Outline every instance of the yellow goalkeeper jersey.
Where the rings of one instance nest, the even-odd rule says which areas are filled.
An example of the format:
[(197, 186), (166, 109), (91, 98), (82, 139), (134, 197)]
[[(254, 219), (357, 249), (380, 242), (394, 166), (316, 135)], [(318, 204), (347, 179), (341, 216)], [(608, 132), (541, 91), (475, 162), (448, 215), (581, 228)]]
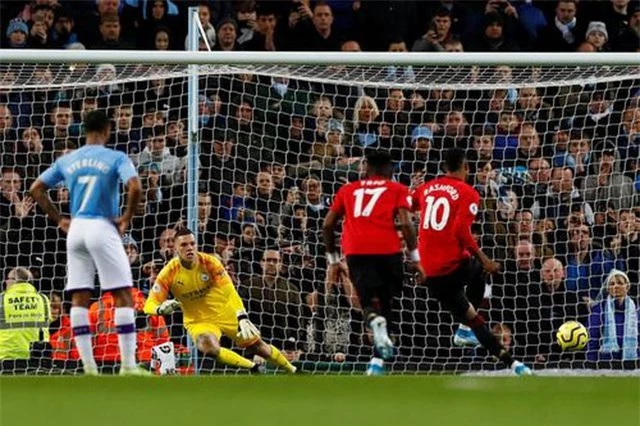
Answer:
[(191, 269), (185, 268), (177, 257), (171, 260), (160, 272), (156, 279), (145, 305), (144, 310), (146, 314), (155, 314), (157, 307), (166, 300), (170, 291), (181, 304), (185, 327), (195, 323), (216, 323), (220, 321), (226, 321), (230, 317), (235, 318), (236, 311), (245, 310), (232, 281), (221, 262), (216, 257), (199, 251), (197, 255), (198, 261)]

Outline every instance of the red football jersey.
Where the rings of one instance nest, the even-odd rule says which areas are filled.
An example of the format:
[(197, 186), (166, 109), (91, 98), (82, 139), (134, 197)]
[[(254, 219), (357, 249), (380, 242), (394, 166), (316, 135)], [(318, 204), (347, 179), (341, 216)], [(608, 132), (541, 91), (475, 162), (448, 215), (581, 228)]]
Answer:
[(474, 221), (478, 211), (479, 195), (475, 189), (461, 180), (452, 177), (444, 176), (424, 183), (412, 192), (412, 205), (415, 210), (419, 210), (421, 214), (418, 239), (418, 246), (421, 258), (421, 262), (427, 276), (442, 276), (454, 271), (462, 261), (479, 250), (478, 246), (471, 233), (471, 226)]
[(408, 188), (401, 184), (382, 178), (372, 178), (349, 183), (340, 188), (335, 197), (331, 209), (344, 217), (342, 237), (342, 250), (344, 255), (361, 255), (368, 254), (375, 255), (400, 253), (402, 248), (400, 239), (395, 228), (395, 216), (398, 209), (411, 209), (411, 199)]

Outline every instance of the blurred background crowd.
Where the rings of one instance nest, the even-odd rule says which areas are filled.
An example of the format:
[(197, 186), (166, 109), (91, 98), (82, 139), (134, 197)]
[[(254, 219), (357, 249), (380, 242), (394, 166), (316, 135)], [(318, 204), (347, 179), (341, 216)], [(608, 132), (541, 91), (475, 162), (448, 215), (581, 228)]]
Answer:
[[(610, 319), (621, 326), (619, 337), (638, 327), (636, 309), (640, 264), (640, 79), (593, 84), (512, 86), (514, 69), (504, 66), (492, 70), (502, 83), (489, 91), (467, 84), (456, 90), (395, 88), (392, 81), (413, 82), (420, 68), (381, 66), (389, 87), (252, 74), (209, 75), (200, 77), (200, 181), (198, 199), (198, 237), (201, 250), (216, 254), (228, 268), (253, 319), (267, 339), (285, 348), (290, 359), (334, 362), (366, 360), (369, 337), (361, 325), (361, 313), (351, 282), (327, 282), (320, 226), (337, 188), (360, 175), (363, 157), (369, 149), (389, 149), (396, 162), (395, 179), (412, 187), (438, 175), (442, 151), (455, 145), (468, 151), (474, 184), (484, 203), (473, 231), (484, 249), (504, 265), (502, 274), (488, 283), (483, 310), (494, 330), (515, 353), (537, 363), (623, 361), (622, 350), (602, 351), (600, 335), (610, 333)], [(35, 0), (0, 4), (2, 48), (185, 50), (187, 6), (197, 6), (206, 37), (200, 43), (201, 50), (298, 51), (640, 51), (640, 3), (627, 0), (595, 1), (267, 1)], [(129, 234), (122, 238), (133, 270), (139, 309), (163, 265), (174, 256), (173, 234), (186, 224), (187, 86), (184, 76), (125, 82), (113, 79), (121, 68), (104, 63), (90, 68), (103, 82), (85, 87), (47, 87), (56, 68), (34, 67), (42, 87), (32, 90), (0, 89), (0, 265), (6, 278), (15, 267), (28, 267), (38, 290), (50, 296), (54, 320), (49, 329), (54, 361), (76, 361), (63, 294), (65, 278), (65, 237), (48, 221), (26, 192), (33, 180), (57, 158), (83, 145), (82, 117), (90, 110), (105, 109), (114, 121), (108, 146), (130, 155), (144, 183), (144, 198)], [(451, 347), (451, 321), (409, 277), (396, 311), (401, 368), (458, 369), (483, 365), (481, 353)], [(588, 325), (593, 338), (586, 354), (561, 356), (552, 343), (555, 328), (567, 319), (577, 319)], [(144, 340), (139, 357), (148, 361), (150, 345), (169, 340), (185, 345), (180, 313), (153, 323), (140, 314), (139, 329)], [(96, 292), (94, 324), (106, 363), (118, 360), (110, 313), (114, 300)], [(50, 193), (60, 209), (68, 212), (68, 191), (60, 186)], [(15, 77), (8, 68), (1, 73), (5, 81)]]

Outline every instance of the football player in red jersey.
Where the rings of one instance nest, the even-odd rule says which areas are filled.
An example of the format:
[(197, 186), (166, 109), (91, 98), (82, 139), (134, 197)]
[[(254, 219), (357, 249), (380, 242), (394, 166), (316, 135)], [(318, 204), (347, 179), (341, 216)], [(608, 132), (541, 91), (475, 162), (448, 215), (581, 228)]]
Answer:
[[(499, 272), (499, 264), (488, 258), (478, 246), (470, 230), (478, 211), (479, 195), (466, 181), (470, 169), (464, 151), (458, 148), (451, 148), (445, 155), (446, 175), (427, 182), (416, 188), (412, 195), (412, 207), (420, 211), (419, 242), (419, 252), (426, 276), (426, 284), (430, 294), (461, 323), (453, 343), (475, 345), (480, 344), (502, 361), (518, 375), (531, 375), (531, 370), (520, 362), (513, 360), (510, 353), (499, 343), (475, 308), (481, 301), (484, 288), (484, 281), (481, 277), (482, 269), (490, 275)], [(483, 268), (474, 268), (474, 259), (479, 261)]]
[(365, 314), (365, 319), (374, 336), (374, 355), (367, 369), (367, 375), (378, 375), (384, 373), (383, 361), (392, 358), (395, 349), (387, 331), (387, 322), (391, 317), (393, 299), (401, 294), (404, 277), (402, 250), (402, 243), (396, 231), (395, 222), (397, 218), (419, 281), (425, 277), (420, 262), (411, 215), (411, 198), (407, 187), (391, 180), (393, 166), (391, 156), (383, 151), (374, 151), (366, 157), (366, 175), (364, 179), (346, 184), (337, 193), (324, 222), (323, 231), (330, 280), (337, 281), (341, 274), (347, 273), (340, 261), (334, 232), (339, 219), (344, 216), (342, 236), (342, 251), (346, 258), (349, 274), (355, 286)]

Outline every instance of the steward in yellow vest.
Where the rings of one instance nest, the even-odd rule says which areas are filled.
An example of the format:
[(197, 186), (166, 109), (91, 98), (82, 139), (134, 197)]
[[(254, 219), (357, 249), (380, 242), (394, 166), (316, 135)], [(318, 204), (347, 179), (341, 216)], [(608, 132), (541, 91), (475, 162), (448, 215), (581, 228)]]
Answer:
[(51, 321), (50, 304), (48, 297), (38, 292), (36, 288), (30, 283), (33, 279), (29, 270), (19, 267), (10, 271), (6, 283), (6, 291), (0, 293), (0, 361), (11, 360), (27, 360), (30, 355), (30, 347), (33, 342), (49, 342), (49, 332), (48, 328)]

